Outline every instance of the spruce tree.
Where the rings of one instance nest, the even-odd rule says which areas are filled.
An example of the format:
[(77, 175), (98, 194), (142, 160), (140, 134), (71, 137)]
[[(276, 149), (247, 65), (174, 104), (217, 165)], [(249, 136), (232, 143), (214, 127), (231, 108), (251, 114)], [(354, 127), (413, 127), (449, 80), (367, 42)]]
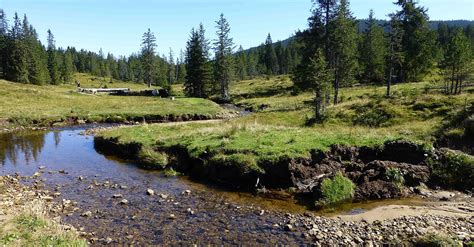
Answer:
[(403, 48), (402, 41), (404, 32), (400, 21), (397, 15), (390, 15), (391, 20), (390, 21), (389, 45), (388, 58), (389, 70), (389, 74), (387, 79), (386, 96), (389, 97), (391, 93), (391, 86), (394, 78), (400, 81), (400, 78), (397, 77), (397, 75), (401, 75), (401, 72), (403, 68), (404, 58)]
[(267, 36), (264, 47), (264, 63), (266, 67), (266, 74), (272, 75), (273, 74), (277, 74), (278, 70), (278, 63), (276, 54), (270, 33)]
[(157, 46), (156, 43), (156, 39), (153, 33), (152, 33), (150, 29), (148, 29), (148, 31), (143, 34), (142, 41), (142, 52), (141, 54), (142, 64), (144, 75), (144, 80), (148, 87), (151, 87), (153, 81), (153, 77), (155, 65), (155, 50)]
[(16, 12), (14, 18), (14, 23), (10, 31), (7, 44), (8, 48), (8, 55), (6, 65), (6, 78), (12, 81), (24, 83), (29, 83), (28, 58), (28, 52), (27, 47), (25, 41), (25, 37), (23, 33), (22, 23)]
[(63, 83), (67, 83), (72, 81), (73, 77), (74, 69), (72, 53), (67, 51), (62, 54), (62, 61), (60, 70), (61, 74), (61, 80)]
[(220, 84), (220, 92), (221, 100), (226, 102), (230, 100), (229, 85), (232, 80), (234, 76), (234, 63), (232, 55), (234, 47), (233, 39), (229, 37), (230, 30), (230, 26), (228, 22), (225, 18), (223, 14), (221, 14), (219, 19), (216, 23), (217, 32), (216, 30), (217, 39), (214, 41), (215, 61), (215, 73), (217, 82)]
[(193, 28), (191, 32), (190, 38), (187, 43), (186, 52), (186, 79), (184, 85), (184, 90), (186, 95), (192, 97), (207, 97), (209, 93), (210, 89), (210, 69), (208, 61), (208, 57), (205, 50), (206, 48), (206, 41), (203, 30), (202, 25), (198, 31)]
[(385, 68), (386, 46), (385, 42), (384, 31), (382, 27), (378, 25), (376, 20), (374, 17), (374, 13), (371, 9), (367, 23), (368, 27), (364, 34), (360, 50), (360, 65), (362, 72), (361, 81), (367, 83), (379, 83), (384, 82), (385, 74)]
[(395, 4), (403, 8), (395, 14), (400, 21), (403, 29), (403, 36), (402, 41), (404, 56), (403, 68), (398, 76), (400, 77), (402, 81), (418, 81), (422, 79), (424, 75), (428, 73), (433, 68), (436, 51), (436, 38), (434, 32), (430, 31), (429, 27), (427, 11), (425, 8), (418, 6), (416, 1), (410, 0), (398, 0)]
[(176, 77), (176, 67), (175, 63), (173, 50), (170, 48), (169, 52), (168, 63), (167, 78), (169, 86), (170, 85), (175, 83)]
[(463, 32), (462, 29), (458, 29), (453, 36), (448, 44), (446, 51), (444, 53), (444, 57), (440, 64), (445, 76), (446, 80), (445, 89), (446, 93), (451, 94), (456, 94), (462, 92), (463, 82), (472, 71), (472, 62), (473, 56), (471, 52), (470, 42)]
[(8, 28), (8, 24), (7, 20), (6, 15), (3, 9), (0, 8), (0, 78), (5, 78), (5, 72), (6, 66), (7, 56)]
[(50, 78), (51, 85), (52, 84), (59, 84), (60, 82), (59, 61), (58, 63), (57, 53), (55, 45), (54, 35), (52, 34), (51, 29), (47, 31), (48, 36), (47, 38), (48, 42), (48, 46), (47, 50), (48, 56), (48, 67)]
[(242, 46), (240, 46), (237, 52), (236, 61), (237, 59), (236, 70), (236, 74), (239, 80), (244, 80), (247, 76), (247, 65), (246, 67), (247, 59), (247, 55)]
[(181, 49), (180, 54), (179, 61), (177, 64), (177, 81), (180, 83), (184, 83), (186, 79), (186, 67), (184, 55), (184, 53)]
[(352, 15), (349, 9), (349, 1), (345, 0), (341, 0), (340, 4), (338, 5), (335, 18), (331, 24), (333, 27), (333, 31), (331, 34), (331, 51), (333, 52), (334, 72), (334, 104), (338, 104), (339, 89), (341, 85), (349, 85), (353, 83), (356, 69), (357, 67), (357, 32), (355, 20)]
[(28, 82), (35, 84), (41, 84), (49, 82), (49, 74), (47, 68), (46, 60), (44, 59), (45, 55), (45, 52), (43, 47), (39, 41), (37, 34), (34, 28), (30, 25), (25, 14), (23, 21), (23, 25), (24, 41), (26, 49), (27, 54), (28, 66)]

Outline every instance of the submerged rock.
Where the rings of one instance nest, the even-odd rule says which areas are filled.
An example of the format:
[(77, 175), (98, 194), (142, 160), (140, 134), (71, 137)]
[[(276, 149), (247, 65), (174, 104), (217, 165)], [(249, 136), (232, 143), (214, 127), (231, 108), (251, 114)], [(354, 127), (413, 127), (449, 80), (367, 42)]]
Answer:
[(152, 189), (147, 189), (146, 191), (147, 195), (153, 196), (155, 193)]

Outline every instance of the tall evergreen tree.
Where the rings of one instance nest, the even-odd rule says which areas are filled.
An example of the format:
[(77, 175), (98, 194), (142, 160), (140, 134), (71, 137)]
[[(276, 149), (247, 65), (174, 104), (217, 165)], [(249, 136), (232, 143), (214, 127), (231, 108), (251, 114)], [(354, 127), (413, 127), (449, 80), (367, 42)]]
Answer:
[(264, 63), (266, 67), (266, 73), (269, 74), (277, 74), (278, 70), (278, 63), (276, 54), (275, 50), (270, 33), (267, 36), (264, 47)]
[(0, 78), (4, 78), (5, 76), (6, 63), (7, 59), (7, 55), (8, 29), (8, 24), (6, 15), (3, 9), (0, 8)]
[(331, 46), (333, 54), (334, 64), (334, 104), (338, 104), (339, 89), (341, 85), (350, 85), (354, 81), (355, 71), (357, 67), (357, 32), (355, 20), (352, 16), (349, 7), (349, 0), (341, 0), (337, 8), (335, 19), (331, 24), (333, 27), (333, 31), (331, 37)]
[(237, 59), (236, 66), (236, 75), (239, 80), (244, 80), (247, 76), (247, 65), (246, 67), (247, 61), (247, 55), (242, 46), (240, 46), (237, 52), (236, 61)]
[(177, 64), (177, 81), (180, 83), (184, 83), (186, 79), (186, 65), (184, 55), (184, 53), (181, 49), (180, 54), (179, 61)]
[(193, 28), (189, 39), (187, 43), (186, 52), (186, 79), (184, 85), (184, 91), (187, 96), (196, 97), (207, 97), (209, 93), (210, 87), (210, 69), (208, 61), (208, 57), (205, 50), (206, 45), (204, 33), (202, 25), (198, 31)]
[(50, 30), (47, 31), (48, 36), (47, 38), (48, 42), (48, 46), (47, 50), (48, 56), (48, 67), (50, 78), (50, 82), (53, 84), (59, 84), (60, 82), (59, 62), (57, 57), (57, 53), (55, 43), (54, 36)]
[(417, 6), (417, 2), (413, 0), (399, 0), (395, 3), (403, 9), (395, 13), (400, 21), (403, 28), (403, 37), (402, 41), (404, 56), (403, 68), (399, 76), (402, 81), (418, 81), (422, 79), (424, 75), (430, 71), (434, 64), (434, 60), (436, 55), (435, 45), (436, 39), (435, 35), (429, 28), (427, 11), (424, 7)]
[(25, 37), (23, 32), (22, 23), (16, 12), (14, 18), (14, 23), (10, 31), (7, 44), (8, 48), (8, 55), (6, 65), (6, 78), (12, 81), (24, 83), (29, 83), (28, 58), (28, 52), (27, 47), (25, 41)]
[(167, 73), (168, 77), (168, 84), (170, 85), (174, 83), (175, 83), (176, 77), (176, 67), (175, 63), (174, 56), (172, 49), (170, 48), (168, 60), (168, 69)]
[(221, 14), (219, 19), (216, 23), (217, 32), (216, 30), (217, 39), (214, 41), (215, 61), (215, 71), (216, 79), (220, 85), (220, 96), (223, 101), (230, 101), (229, 85), (232, 80), (234, 76), (234, 63), (232, 55), (234, 47), (233, 39), (229, 36), (230, 30), (230, 26), (228, 22), (225, 18), (223, 14)]
[(404, 35), (404, 32), (400, 21), (397, 15), (390, 15), (391, 20), (390, 21), (389, 45), (388, 58), (389, 68), (386, 91), (386, 96), (389, 97), (391, 93), (391, 86), (394, 78), (399, 80), (396, 75), (401, 75), (403, 67), (404, 59), (402, 40)]
[(147, 87), (151, 87), (153, 79), (153, 76), (155, 68), (154, 66), (155, 64), (155, 50), (157, 46), (156, 43), (156, 39), (154, 35), (149, 28), (148, 31), (143, 34), (142, 41), (142, 54), (141, 52), (142, 60), (142, 64), (144, 72), (144, 77), (145, 83), (149, 86)]
[(445, 76), (446, 80), (445, 89), (446, 93), (451, 94), (456, 94), (461, 92), (463, 86), (463, 82), (469, 73), (472, 72), (472, 63), (473, 55), (471, 52), (470, 42), (463, 32), (462, 29), (458, 29), (453, 36), (450, 41), (444, 54), (444, 58), (440, 64)]
[(73, 57), (71, 53), (72, 52), (67, 51), (62, 54), (62, 61), (60, 69), (61, 76), (61, 80), (63, 83), (67, 83), (72, 81), (73, 74), (74, 72)]
[(380, 83), (384, 81), (385, 76), (385, 67), (386, 47), (383, 28), (377, 24), (374, 13), (371, 9), (367, 23), (368, 27), (364, 34), (360, 50), (360, 65), (362, 72), (361, 81), (367, 83)]
[(34, 28), (30, 25), (25, 14), (23, 21), (23, 25), (24, 41), (26, 49), (27, 54), (28, 66), (28, 80), (30, 83), (37, 84), (47, 83), (49, 80), (49, 75), (45, 58), (46, 56), (44, 49), (40, 42), (39, 42), (37, 34)]

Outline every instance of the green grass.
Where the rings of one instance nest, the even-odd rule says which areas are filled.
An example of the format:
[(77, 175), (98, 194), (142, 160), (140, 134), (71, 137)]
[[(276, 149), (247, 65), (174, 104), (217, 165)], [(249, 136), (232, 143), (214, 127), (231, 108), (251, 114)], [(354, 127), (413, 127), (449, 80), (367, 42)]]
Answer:
[(27, 213), (23, 213), (5, 222), (2, 222), (0, 232), (0, 243), (4, 246), (59, 246), (78, 247), (87, 246), (87, 241), (80, 239), (72, 232), (66, 232), (54, 222), (44, 217)]
[[(198, 115), (212, 117), (225, 112), (220, 106), (206, 99), (188, 98), (179, 97), (174, 100), (151, 97), (126, 97), (102, 95), (89, 95), (77, 93), (75, 85), (43, 86), (27, 85), (0, 80), (0, 117), (1, 123), (9, 122), (14, 125), (48, 125), (55, 122), (62, 122), (70, 118), (87, 120), (93, 122), (122, 122), (126, 119), (138, 119), (142, 117), (165, 116), (187, 116)], [(146, 89), (145, 85), (119, 82), (111, 84), (115, 87), (131, 87), (137, 89)], [(81, 86), (99, 86), (100, 82), (88, 80), (87, 75), (78, 75), (81, 79)]]
[(331, 105), (327, 109), (328, 121), (309, 127), (304, 124), (313, 116), (311, 105), (312, 94), (308, 92), (292, 96), (291, 83), (287, 75), (268, 79), (265, 78), (236, 82), (231, 85), (231, 92), (235, 103), (254, 109), (256, 112), (242, 118), (225, 121), (216, 121), (201, 123), (158, 124), (114, 129), (100, 133), (105, 138), (117, 138), (122, 143), (140, 142), (146, 150), (159, 150), (178, 146), (188, 151), (192, 158), (208, 157), (211, 163), (234, 166), (244, 173), (251, 172), (264, 173), (261, 164), (267, 162), (275, 162), (289, 158), (308, 158), (313, 150), (327, 151), (333, 145), (380, 147), (387, 141), (396, 140), (404, 140), (420, 144), (426, 147), (431, 147), (435, 139), (435, 135), (442, 126), (443, 119), (463, 108), (466, 102), (474, 101), (474, 95), (467, 93), (454, 96), (446, 96), (435, 90), (426, 90), (431, 84), (427, 82), (393, 85), (391, 98), (385, 98), (385, 86), (363, 86), (341, 89), (341, 103), (335, 106)]
[(346, 201), (352, 199), (354, 195), (355, 185), (351, 180), (343, 176), (339, 171), (335, 176), (335, 177), (331, 179), (327, 178), (322, 181), (321, 186), (321, 190), (322, 198), (316, 203), (320, 206), (332, 206)]
[(425, 235), (416, 240), (415, 245), (415, 246), (426, 247), (444, 247), (448, 246), (453, 247), (462, 246), (462, 244), (451, 237), (441, 234), (429, 233)]

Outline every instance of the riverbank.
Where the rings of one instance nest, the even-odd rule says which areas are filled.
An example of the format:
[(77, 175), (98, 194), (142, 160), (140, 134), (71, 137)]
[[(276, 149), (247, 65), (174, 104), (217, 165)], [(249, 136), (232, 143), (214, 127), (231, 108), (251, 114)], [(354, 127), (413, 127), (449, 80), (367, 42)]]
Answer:
[(36, 188), (26, 186), (20, 183), (21, 178), (17, 176), (0, 176), (0, 243), (5, 246), (87, 246), (87, 242), (80, 238), (77, 230), (69, 225), (62, 223), (61, 218), (58, 212), (62, 206), (52, 201), (53, 199), (49, 192)]

